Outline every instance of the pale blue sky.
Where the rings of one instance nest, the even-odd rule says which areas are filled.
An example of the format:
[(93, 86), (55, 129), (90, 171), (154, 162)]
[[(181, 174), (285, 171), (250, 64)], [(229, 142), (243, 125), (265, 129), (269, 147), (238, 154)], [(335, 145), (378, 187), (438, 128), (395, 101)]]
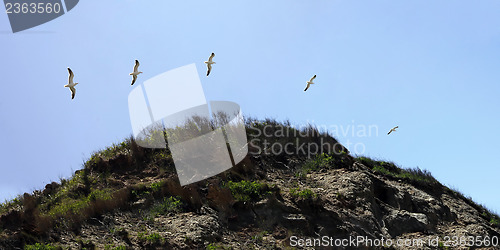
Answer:
[[(374, 125), (379, 128), (378, 134), (363, 137), (339, 134), (337, 138), (344, 144), (358, 145), (358, 153), (394, 162), (403, 167), (418, 167), (429, 170), (442, 183), (455, 188), (495, 211), (500, 213), (500, 169), (495, 159), (500, 148), (500, 119), (498, 115), (500, 87), (500, 1), (289, 1), (81, 1), (72, 11), (46, 24), (12, 35), (5, 11), (0, 13), (0, 43), (2, 86), (0, 93), (0, 129), (3, 137), (0, 143), (0, 200), (41, 188), (47, 183), (69, 176), (95, 151), (127, 137), (131, 132), (127, 101), (134, 58), (141, 61), (139, 83), (163, 72), (192, 63), (196, 63), (207, 99), (239, 102), (244, 113), (258, 118), (273, 117), (279, 120), (288, 119), (297, 124), (309, 122), (322, 126), (355, 127)], [(62, 87), (67, 81), (67, 67), (71, 67), (78, 83), (76, 99), (71, 101), (69, 89)], [(209, 78), (205, 77), (204, 62), (212, 52), (216, 53), (214, 68)], [(307, 80), (317, 73), (316, 83), (307, 92), (303, 91)], [(387, 130), (399, 124), (399, 131), (387, 137)]]

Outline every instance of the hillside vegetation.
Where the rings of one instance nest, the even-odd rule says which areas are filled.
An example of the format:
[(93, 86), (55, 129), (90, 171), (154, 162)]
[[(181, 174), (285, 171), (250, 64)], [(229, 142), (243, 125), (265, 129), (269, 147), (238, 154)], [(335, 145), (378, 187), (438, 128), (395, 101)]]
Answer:
[[(139, 147), (133, 137), (94, 153), (72, 177), (47, 184), (44, 189), (24, 194), (0, 205), (0, 249), (184, 249), (188, 248), (207, 249), (286, 249), (294, 246), (290, 237), (316, 238), (323, 236), (346, 238), (353, 236), (393, 239), (415, 239), (427, 237), (439, 237), (439, 247), (446, 248), (445, 236), (479, 236), (500, 237), (500, 217), (461, 194), (442, 185), (427, 171), (419, 169), (404, 169), (392, 163), (363, 157), (353, 157), (336, 139), (312, 126), (296, 129), (287, 121), (245, 119), (249, 152), (245, 159), (229, 170), (205, 180), (185, 186), (180, 186), (171, 153), (168, 149), (152, 149)], [(405, 249), (405, 247), (385, 246), (386, 248)], [(422, 249), (434, 249), (425, 244)], [(318, 145), (314, 150), (310, 145)]]

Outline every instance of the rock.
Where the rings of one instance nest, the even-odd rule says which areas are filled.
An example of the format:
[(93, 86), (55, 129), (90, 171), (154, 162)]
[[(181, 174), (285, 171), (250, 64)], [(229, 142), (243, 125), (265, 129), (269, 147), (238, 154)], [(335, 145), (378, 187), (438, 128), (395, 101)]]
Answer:
[(388, 215), (383, 219), (385, 227), (388, 229), (389, 234), (393, 237), (399, 236), (406, 233), (420, 232), (424, 232), (428, 229), (429, 225), (428, 219), (426, 215), (421, 213), (412, 213), (402, 210), (392, 210), (389, 215)]
[(186, 233), (186, 237), (192, 240), (196, 243), (200, 243), (204, 241), (210, 241), (210, 242), (219, 240), (221, 237), (221, 226), (216, 216), (202, 215), (201, 216), (193, 217), (187, 221), (186, 226), (181, 230)]
[(53, 182), (51, 183), (46, 185), (45, 188), (42, 193), (45, 196), (47, 196), (54, 193), (55, 192), (56, 192), (60, 185), (61, 184), (55, 183), (57, 182)]

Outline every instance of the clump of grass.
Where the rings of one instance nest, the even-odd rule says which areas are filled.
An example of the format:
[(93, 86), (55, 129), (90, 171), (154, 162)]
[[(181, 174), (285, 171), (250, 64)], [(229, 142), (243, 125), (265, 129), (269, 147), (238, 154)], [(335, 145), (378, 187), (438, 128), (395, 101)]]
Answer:
[(150, 196), (151, 194), (150, 188), (146, 187), (144, 184), (139, 184), (138, 186), (137, 184), (131, 192), (132, 194), (135, 199), (139, 199), (141, 198)]
[(298, 188), (293, 188), (291, 189), (290, 190), (290, 195), (294, 198), (299, 198), (307, 200), (308, 199), (312, 199), (317, 198), (317, 194), (312, 191), (311, 189), (307, 189), (301, 190)]
[(147, 236), (146, 237), (146, 241), (151, 242), (149, 243), (155, 244), (160, 243), (160, 242), (163, 238), (157, 233), (153, 233)]
[(76, 240), (79, 246), (79, 249), (95, 249), (95, 244), (90, 240), (82, 240), (82, 239), (78, 237), (78, 239)]
[(110, 244), (106, 245), (105, 245), (104, 249), (107, 250), (125, 250), (128, 248), (125, 246), (117, 246), (115, 247), (114, 245)]
[(418, 168), (413, 168), (403, 169), (401, 174), (398, 177), (402, 178), (411, 179), (421, 182), (435, 183), (439, 183), (438, 182), (432, 175), (429, 171), (425, 170), (426, 169), (422, 170), (421, 169), (417, 167)]
[(267, 194), (271, 193), (268, 189), (267, 184), (260, 183), (255, 181), (251, 181), (253, 182), (242, 180), (244, 181), (236, 182), (230, 181), (226, 184), (236, 201), (248, 202), (251, 201), (257, 201), (263, 198)]
[(163, 181), (159, 181), (159, 182), (152, 183), (151, 185), (151, 189), (153, 193), (157, 193), (157, 192), (161, 191), (162, 187), (164, 183)]
[(311, 172), (319, 169), (328, 168), (333, 165), (333, 164), (335, 160), (333, 155), (323, 153), (315, 156), (314, 158), (310, 159), (304, 163), (302, 167), (296, 172), (296, 177), (301, 178), (305, 177), (305, 176)]
[(49, 215), (53, 217), (58, 217), (63, 216), (69, 214), (73, 214), (75, 215), (80, 213), (84, 209), (90, 206), (92, 202), (101, 201), (106, 201), (112, 199), (112, 195), (113, 191), (112, 189), (104, 189), (102, 190), (95, 190), (91, 192), (88, 196), (77, 199), (67, 198), (63, 199), (60, 203), (52, 207), (47, 213)]
[(500, 226), (500, 218), (498, 216), (494, 216), (494, 217), (490, 219), (490, 224), (497, 226)]
[(467, 197), (462, 193), (456, 189), (452, 188), (448, 188), (447, 190), (451, 192), (457, 197), (463, 200), (469, 205), (475, 209), (480, 213), (482, 218), (489, 222), (490, 224), (499, 228), (500, 228), (500, 216), (487, 208), (484, 205), (476, 203), (477, 202), (473, 201), (472, 197), (468, 196)]
[(221, 243), (216, 244), (212, 243), (211, 243), (207, 245), (205, 249), (208, 250), (218, 250), (216, 249), (229, 250), (234, 248), (227, 246), (225, 246)]
[(397, 167), (393, 162), (378, 161), (365, 157), (358, 157), (356, 160), (369, 167), (376, 173), (393, 177), (415, 181), (421, 183), (438, 183), (438, 181), (434, 178), (430, 172), (426, 170), (422, 170), (419, 168), (412, 168), (404, 169)]
[(20, 195), (15, 198), (9, 201), (5, 201), (4, 203), (0, 203), (0, 215), (12, 209), (20, 209), (22, 205), (22, 199)]
[[(327, 132), (327, 127), (319, 128), (310, 124), (304, 125), (293, 125), (287, 120), (283, 122), (268, 118), (263, 120), (260, 120), (249, 117), (245, 117), (245, 126), (247, 130), (247, 137), (249, 142), (249, 150), (251, 153), (267, 155), (272, 153), (274, 156), (287, 154), (283, 149), (278, 152), (272, 152), (277, 149), (272, 147), (278, 145), (282, 145), (279, 148), (286, 146), (289, 152), (293, 152), (296, 156), (309, 158), (312, 156), (326, 152), (332, 154), (340, 155), (342, 151), (349, 152), (346, 148), (339, 144), (337, 140)], [(269, 148), (267, 145), (271, 145)]]
[(164, 198), (164, 200), (159, 204), (155, 206), (151, 209), (151, 216), (156, 217), (156, 216), (161, 214), (163, 215), (167, 214), (171, 212), (178, 212), (182, 211), (183, 204), (179, 197), (167, 197), (169, 198)]
[(206, 250), (214, 250), (218, 249), (218, 247), (212, 243), (210, 243), (210, 244), (206, 246)]
[(103, 158), (112, 158), (121, 153), (127, 153), (130, 147), (130, 144), (131, 140), (129, 139), (127, 139), (122, 142), (117, 144), (113, 143), (112, 146), (107, 147), (103, 150), (102, 150), (95, 154)]
[(378, 165), (379, 161), (377, 161), (367, 157), (358, 157), (355, 159), (364, 165), (369, 167), (372, 168), (377, 165)]
[(24, 246), (24, 250), (54, 250), (57, 248), (50, 244), (46, 244), (36, 243), (37, 244), (30, 245), (26, 245)]
[(152, 245), (156, 245), (161, 244), (164, 239), (162, 236), (157, 233), (146, 234), (148, 233), (146, 232), (139, 232), (137, 238), (141, 243), (146, 243)]
[(256, 242), (261, 243), (263, 241), (263, 237), (268, 234), (270, 233), (266, 231), (262, 231), (256, 234), (257, 235), (252, 236), (252, 239)]
[(133, 137), (130, 137), (121, 142), (117, 144), (114, 143), (110, 146), (98, 151), (93, 153), (89, 159), (84, 163), (84, 169), (90, 169), (94, 166), (100, 165), (103, 161), (111, 159), (121, 154), (130, 155), (131, 150), (133, 149), (132, 145), (135, 145), (135, 141)]

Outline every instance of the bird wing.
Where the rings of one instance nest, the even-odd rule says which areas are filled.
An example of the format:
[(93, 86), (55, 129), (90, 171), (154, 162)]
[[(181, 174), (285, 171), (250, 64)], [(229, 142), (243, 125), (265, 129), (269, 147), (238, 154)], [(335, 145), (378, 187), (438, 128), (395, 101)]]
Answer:
[(312, 81), (311, 82), (316, 78), (316, 75), (315, 75), (308, 81)]
[(140, 65), (138, 60), (135, 60), (134, 72), (137, 72), (138, 70), (139, 65)]
[(68, 67), (67, 70), (68, 68), (69, 75), (68, 82), (69, 84), (73, 84), (73, 79), (74, 75), (71, 69)]
[(133, 79), (131, 84), (132, 86), (135, 82), (137, 78), (137, 75), (133, 75)]
[(208, 67), (207, 72), (207, 77), (210, 73), (212, 68), (211, 64), (207, 64), (207, 69)]
[(309, 88), (311, 84), (309, 83), (308, 83), (306, 88), (303, 90), (305, 91)]
[(210, 63), (215, 55), (215, 53), (212, 53), (209, 58)]
[(392, 132), (393, 132), (392, 128), (388, 133), (387, 135), (388, 135)]
[(70, 88), (72, 95), (72, 99), (74, 99), (76, 91), (77, 90), (73, 87), (70, 87)]

